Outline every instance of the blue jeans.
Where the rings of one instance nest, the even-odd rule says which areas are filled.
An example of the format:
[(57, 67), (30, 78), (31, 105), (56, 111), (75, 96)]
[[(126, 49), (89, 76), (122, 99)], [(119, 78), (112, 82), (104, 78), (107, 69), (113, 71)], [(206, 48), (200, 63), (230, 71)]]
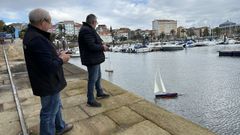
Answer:
[(94, 89), (94, 85), (95, 86), (97, 93), (97, 95), (99, 95), (103, 94), (103, 91), (101, 85), (101, 71), (100, 64), (96, 65), (87, 66), (88, 74), (88, 93), (87, 91), (88, 102), (93, 102), (95, 100), (93, 92)]
[(56, 131), (61, 132), (65, 127), (65, 122), (63, 121), (61, 111), (62, 105), (59, 92), (58, 94), (47, 96), (41, 97), (41, 103), (42, 107), (40, 113), (40, 135), (55, 135), (55, 133)]

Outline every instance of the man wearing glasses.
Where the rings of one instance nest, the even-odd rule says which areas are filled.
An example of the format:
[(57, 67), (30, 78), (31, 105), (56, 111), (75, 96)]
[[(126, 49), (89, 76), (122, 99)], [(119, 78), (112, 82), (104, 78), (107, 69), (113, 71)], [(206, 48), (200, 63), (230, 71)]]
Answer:
[(61, 135), (67, 132), (73, 128), (73, 124), (66, 124), (62, 118), (61, 110), (62, 106), (60, 96), (60, 92), (66, 85), (66, 81), (64, 77), (62, 65), (68, 61), (71, 56), (64, 51), (59, 54), (55, 50), (51, 41), (50, 40), (50, 33), (46, 32), (52, 27), (51, 18), (49, 12), (43, 9), (38, 8), (33, 10), (29, 14), (29, 19), (30, 23), (27, 30), (26, 34), (24, 35), (23, 44), (25, 59), (29, 77), (33, 92), (33, 95), (40, 96), (41, 102), (42, 107), (40, 113), (40, 135)]

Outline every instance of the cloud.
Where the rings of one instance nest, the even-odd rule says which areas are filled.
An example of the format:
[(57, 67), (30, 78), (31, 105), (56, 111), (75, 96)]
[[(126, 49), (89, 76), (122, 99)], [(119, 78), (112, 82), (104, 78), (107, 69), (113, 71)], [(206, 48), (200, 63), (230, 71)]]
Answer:
[(0, 17), (6, 22), (28, 22), (28, 15), (29, 11), (33, 9), (38, 7), (43, 8), (49, 11), (55, 23), (59, 21), (68, 20), (73, 20), (77, 22), (82, 22), (88, 14), (93, 13), (97, 16), (100, 24), (105, 24), (109, 27), (112, 26), (113, 28), (128, 27), (132, 29), (138, 29), (136, 28), (147, 29), (151, 29), (152, 21), (155, 19), (172, 19), (178, 21), (178, 26), (190, 27), (209, 26), (217, 26), (222, 23), (228, 20), (238, 23), (240, 23), (240, 17), (239, 19), (240, 9), (238, 5), (240, 5), (240, 1), (236, 0), (180, 0), (182, 1), (176, 0), (160, 0), (124, 0), (118, 1), (106, 0), (102, 1), (96, 0), (91, 0), (89, 1), (83, 0), (25, 0), (1, 0), (0, 11)]

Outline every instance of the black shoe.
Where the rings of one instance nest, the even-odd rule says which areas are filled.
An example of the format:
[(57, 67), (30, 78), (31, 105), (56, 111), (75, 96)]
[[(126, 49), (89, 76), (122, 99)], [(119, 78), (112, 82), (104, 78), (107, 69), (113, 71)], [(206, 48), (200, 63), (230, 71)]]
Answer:
[(73, 126), (73, 124), (66, 124), (64, 129), (62, 129), (64, 130), (60, 132), (56, 132), (56, 135), (62, 135), (67, 132), (71, 130), (72, 130)]
[(100, 99), (107, 98), (111, 95), (107, 94), (104, 93), (100, 95), (96, 95), (98, 96), (96, 97)]
[(92, 101), (94, 102), (87, 102), (87, 105), (91, 107), (101, 107), (101, 104), (96, 101)]

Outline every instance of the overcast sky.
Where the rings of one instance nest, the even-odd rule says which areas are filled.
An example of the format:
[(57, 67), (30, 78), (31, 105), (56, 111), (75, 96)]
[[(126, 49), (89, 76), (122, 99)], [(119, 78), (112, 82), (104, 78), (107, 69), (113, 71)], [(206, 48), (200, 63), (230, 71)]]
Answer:
[(177, 20), (178, 26), (191, 27), (207, 26), (214, 27), (219, 25), (227, 20), (240, 24), (240, 0), (0, 0), (0, 20), (4, 20), (5, 23), (16, 22), (23, 22), (28, 23), (28, 14), (32, 9), (37, 8), (43, 8), (49, 11), (52, 17), (53, 23), (65, 20), (73, 20), (80, 23), (85, 20), (86, 16), (91, 13), (94, 13), (98, 18), (99, 24), (105, 24), (109, 27), (112, 26), (113, 28), (128, 27), (132, 29), (152, 29), (152, 21), (155, 19), (170, 19)]

